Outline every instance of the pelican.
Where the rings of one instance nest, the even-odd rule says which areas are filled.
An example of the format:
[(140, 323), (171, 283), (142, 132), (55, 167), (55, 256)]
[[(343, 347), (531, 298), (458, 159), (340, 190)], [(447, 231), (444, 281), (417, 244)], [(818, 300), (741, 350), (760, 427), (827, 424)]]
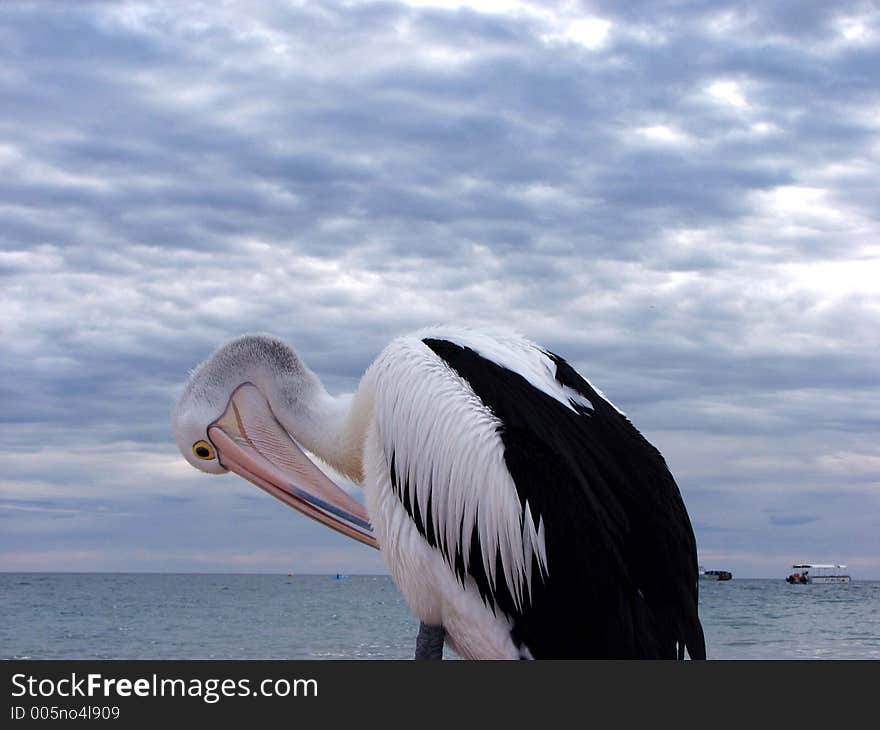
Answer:
[[(416, 658), (437, 658), (444, 641), (464, 659), (621, 658), (704, 659), (706, 647), (698, 614), (698, 564), (693, 530), (678, 487), (662, 456), (609, 400), (563, 358), (515, 334), (441, 325), (394, 339), (366, 370), (353, 397), (333, 397), (289, 345), (272, 335), (250, 334), (228, 341), (193, 371), (171, 415), (174, 438), (186, 461), (206, 473), (235, 472), (306, 515), (351, 538), (380, 549), (392, 577), (420, 624)], [(366, 508), (330, 480), (305, 452), (310, 453), (363, 488)]]

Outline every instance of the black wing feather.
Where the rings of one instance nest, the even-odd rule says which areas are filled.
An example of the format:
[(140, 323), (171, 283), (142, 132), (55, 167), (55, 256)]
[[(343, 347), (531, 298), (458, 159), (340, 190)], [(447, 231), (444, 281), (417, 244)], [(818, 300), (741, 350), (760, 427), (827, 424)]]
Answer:
[(537, 658), (682, 658), (686, 646), (690, 658), (705, 658), (705, 645), (698, 613), (698, 571), (695, 538), (680, 492), (660, 453), (562, 358), (546, 352), (556, 365), (556, 380), (587, 398), (595, 408), (570, 410), (516, 373), (487, 360), (471, 349), (446, 340), (428, 338), (423, 343), (471, 385), (472, 390), (503, 424), (499, 433), (505, 449), (505, 460), (523, 506), (527, 500), (534, 516), (544, 521), (548, 574), (543, 575), (534, 561), (531, 596), (520, 609), (502, 581), (492, 586), (482, 564), (476, 529), (471, 535), (472, 549), (467, 565), (459, 550), (452, 555), (432, 532), (430, 515), (421, 515), (405, 496), (410, 491), (395, 483), (395, 488), (426, 540), (442, 551), (460, 579), (470, 575), (488, 604), (513, 620), (512, 639)]

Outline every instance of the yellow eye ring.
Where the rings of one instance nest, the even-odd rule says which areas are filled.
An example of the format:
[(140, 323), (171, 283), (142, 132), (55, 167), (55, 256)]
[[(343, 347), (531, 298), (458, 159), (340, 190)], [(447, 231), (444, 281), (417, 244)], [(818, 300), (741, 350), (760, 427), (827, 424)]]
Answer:
[(212, 445), (208, 442), (204, 440), (200, 440), (193, 445), (192, 449), (194, 454), (198, 459), (205, 460), (210, 460), (215, 458), (216, 454)]

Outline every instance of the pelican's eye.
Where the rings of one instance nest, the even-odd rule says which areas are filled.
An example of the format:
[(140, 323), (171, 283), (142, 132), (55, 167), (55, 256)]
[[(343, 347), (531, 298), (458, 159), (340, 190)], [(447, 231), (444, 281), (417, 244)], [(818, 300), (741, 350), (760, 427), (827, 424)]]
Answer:
[(196, 457), (203, 460), (209, 460), (215, 458), (215, 451), (212, 445), (208, 442), (204, 440), (201, 440), (193, 444), (193, 452)]

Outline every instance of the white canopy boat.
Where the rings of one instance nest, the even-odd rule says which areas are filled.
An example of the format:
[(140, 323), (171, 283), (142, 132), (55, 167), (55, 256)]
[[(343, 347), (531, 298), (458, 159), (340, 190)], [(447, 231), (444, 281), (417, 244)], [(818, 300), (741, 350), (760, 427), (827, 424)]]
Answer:
[(844, 572), (848, 566), (840, 564), (794, 564), (792, 568), (792, 572), (785, 580), (791, 584), (839, 584), (851, 582), (851, 577)]

